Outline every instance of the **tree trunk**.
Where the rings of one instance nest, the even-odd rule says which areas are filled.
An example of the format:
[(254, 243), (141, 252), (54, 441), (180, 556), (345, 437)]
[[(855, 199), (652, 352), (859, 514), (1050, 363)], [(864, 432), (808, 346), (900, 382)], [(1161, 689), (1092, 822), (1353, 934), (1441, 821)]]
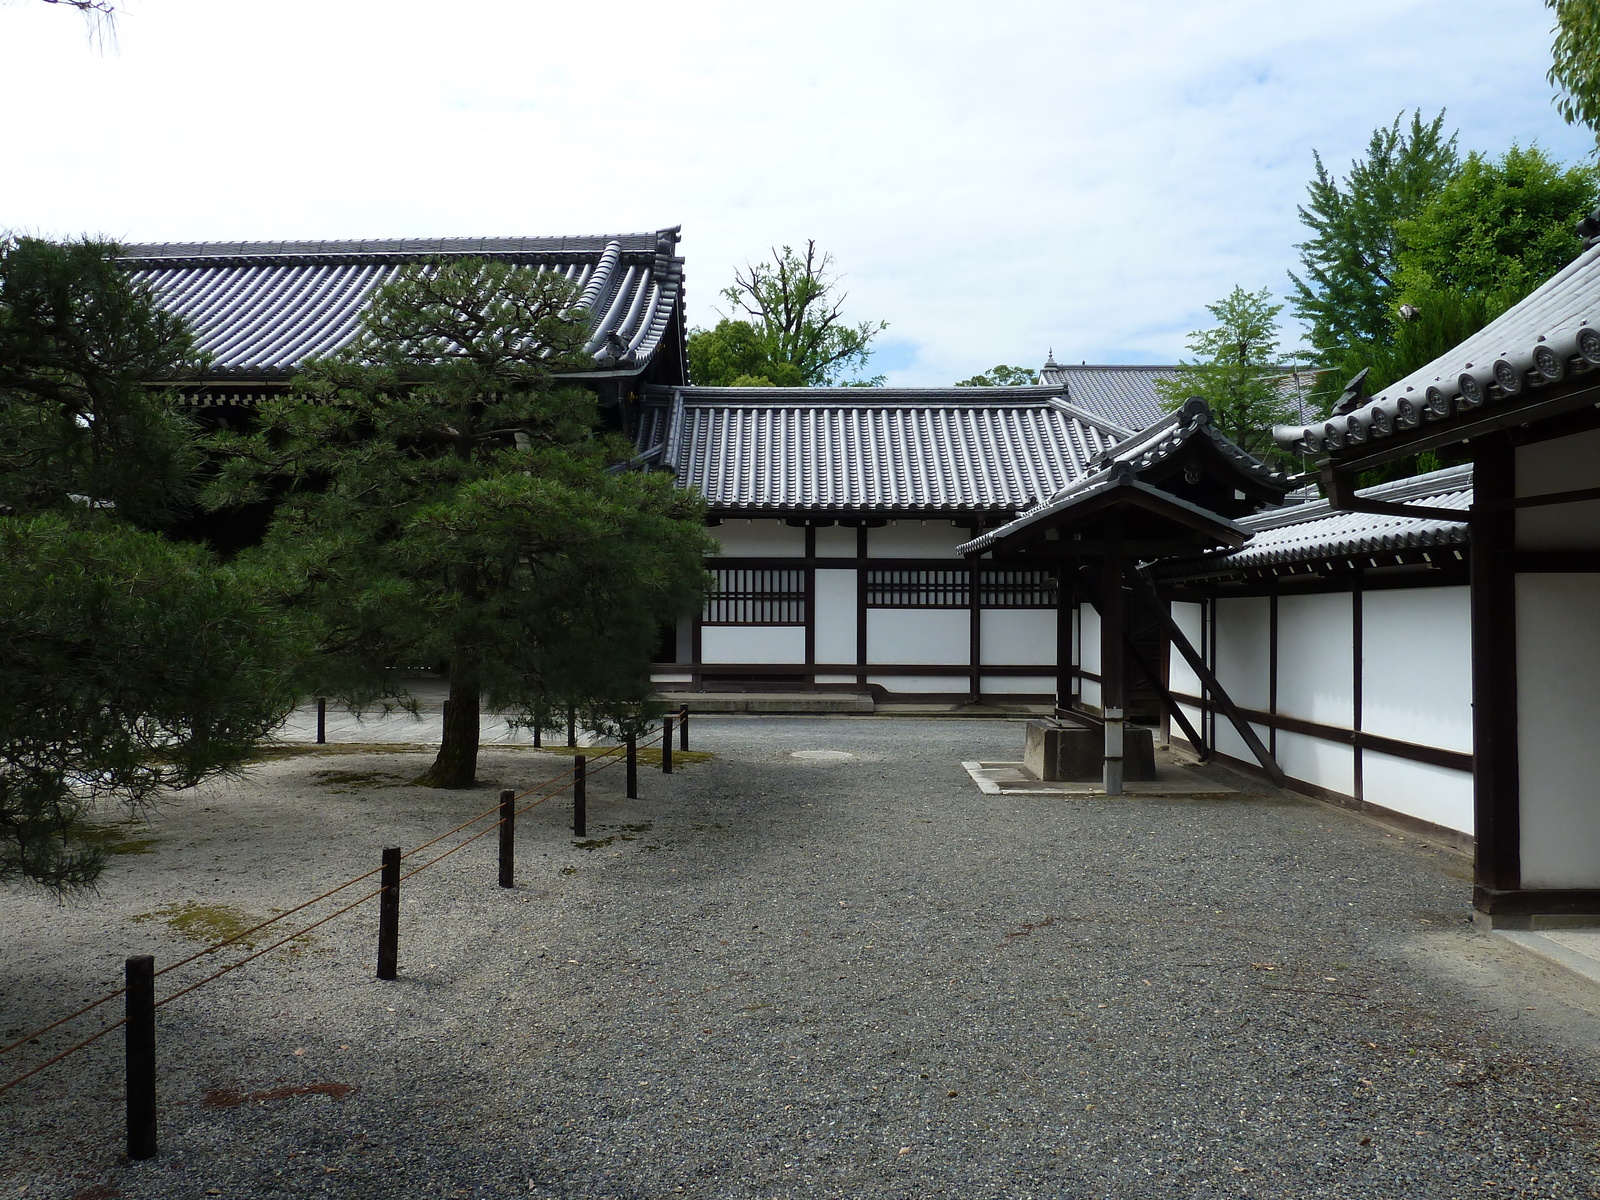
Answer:
[(444, 721), (442, 741), (434, 763), (412, 783), (429, 787), (463, 789), (475, 786), (480, 733), (480, 695), (477, 676), (464, 655), (457, 655), (451, 660), (449, 701)]

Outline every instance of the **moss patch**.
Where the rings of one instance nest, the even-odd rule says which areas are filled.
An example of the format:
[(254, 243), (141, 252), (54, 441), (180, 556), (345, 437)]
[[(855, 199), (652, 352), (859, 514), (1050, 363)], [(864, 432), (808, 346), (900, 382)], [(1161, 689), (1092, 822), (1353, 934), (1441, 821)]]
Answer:
[(346, 793), (367, 789), (393, 786), (405, 782), (402, 776), (376, 771), (359, 771), (331, 769), (313, 772), (312, 779), (314, 783), (327, 787), (336, 793)]
[[(135, 922), (158, 921), (186, 939), (214, 945), (232, 940), (266, 920), (229, 905), (204, 905), (192, 900), (168, 905), (132, 918)], [(231, 943), (243, 949), (253, 949), (283, 936), (288, 930), (272, 925)], [(304, 935), (290, 944), (290, 949), (311, 942), (311, 935)]]
[(130, 834), (140, 831), (140, 827), (133, 824), (96, 825), (85, 824), (74, 827), (69, 835), (111, 855), (143, 854), (152, 853), (160, 840), (153, 837), (130, 837)]

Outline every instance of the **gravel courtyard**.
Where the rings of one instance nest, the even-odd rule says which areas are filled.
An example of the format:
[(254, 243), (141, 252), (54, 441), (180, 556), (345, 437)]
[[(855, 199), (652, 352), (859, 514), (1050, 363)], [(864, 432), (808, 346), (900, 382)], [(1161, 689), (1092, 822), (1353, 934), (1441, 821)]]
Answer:
[[(122, 1161), (120, 1030), (0, 1097), (0, 1196), (53, 1197), (762, 1197), (1600, 1197), (1600, 991), (1470, 926), (1467, 861), (1308, 801), (1250, 786), (1226, 799), (1044, 799), (980, 794), (959, 762), (1020, 758), (1022, 725), (994, 719), (696, 718), (693, 747), (717, 755), (669, 777), (644, 771), (640, 801), (622, 801), (620, 768), (591, 782), (589, 840), (575, 844), (564, 800), (521, 818), (517, 888), (496, 888), (492, 834), (403, 885), (399, 981), (374, 980), (375, 903), (158, 1010), (162, 1154), (136, 1165)], [(0, 899), (0, 1030), (7, 1042), (120, 984), (123, 956), (152, 952), (159, 968), (198, 948), (191, 936), (262, 918), (374, 866), (384, 844), (415, 845), (563, 765), (528, 748), (486, 752), (477, 792), (410, 788), (426, 753), (335, 749), (268, 760), (242, 780), (209, 786), (111, 838), (120, 847), (97, 893), (63, 904), (13, 887)], [(0, 1059), (0, 1081), (95, 1029), (99, 1014)], [(208, 959), (158, 980), (158, 997), (212, 970)]]

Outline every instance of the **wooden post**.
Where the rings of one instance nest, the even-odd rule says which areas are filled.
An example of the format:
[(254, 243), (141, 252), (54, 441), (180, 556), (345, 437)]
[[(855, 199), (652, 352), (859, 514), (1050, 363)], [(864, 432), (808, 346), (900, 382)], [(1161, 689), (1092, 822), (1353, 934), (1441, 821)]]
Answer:
[(575, 708), (569, 708), (568, 712), (567, 731), (567, 745), (576, 747), (576, 713)]
[(673, 770), (672, 761), (673, 717), (666, 715), (663, 719), (662, 756), (662, 773), (671, 774)]
[(575, 837), (586, 837), (586, 757), (580, 754), (574, 757), (573, 804), (573, 832)]
[(133, 1160), (153, 1159), (157, 1152), (154, 972), (154, 956), (133, 956), (125, 959), (125, 1015), (127, 1156)]
[(533, 728), (533, 740), (532, 744), (536, 748), (542, 747), (542, 718), (536, 718)]
[(689, 709), (687, 703), (680, 704), (678, 717), (679, 725), (679, 749), (685, 751), (689, 750)]
[(383, 849), (382, 860), (381, 891), (379, 897), (379, 939), (377, 973), (378, 979), (393, 980), (397, 978), (400, 864), (401, 853), (398, 847)]
[(316, 744), (326, 744), (326, 697), (318, 697), (317, 702)]
[(514, 885), (514, 846), (515, 792), (509, 788), (500, 792), (500, 812), (498, 877), (499, 887), (511, 889)]
[(1124, 645), (1126, 634), (1126, 606), (1123, 589), (1122, 525), (1120, 515), (1112, 516), (1105, 533), (1106, 545), (1101, 574), (1101, 708), (1105, 722), (1103, 784), (1107, 796), (1122, 795), (1124, 780), (1124, 722), (1127, 696)]
[(626, 797), (630, 799), (638, 799), (638, 769), (637, 738), (636, 734), (630, 732), (626, 737), (626, 763), (625, 767), (626, 789)]

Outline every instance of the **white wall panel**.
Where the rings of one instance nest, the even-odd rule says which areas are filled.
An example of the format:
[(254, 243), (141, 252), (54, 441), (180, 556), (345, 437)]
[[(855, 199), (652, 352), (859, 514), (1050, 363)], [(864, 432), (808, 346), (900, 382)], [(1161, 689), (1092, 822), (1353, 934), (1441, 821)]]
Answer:
[[(1215, 724), (1216, 728), (1215, 739), (1218, 751), (1252, 765), (1259, 765), (1255, 754), (1223, 713), (1218, 712)], [(1267, 727), (1251, 722), (1250, 726), (1264, 745), (1270, 745), (1270, 733)]]
[(858, 531), (855, 527), (825, 526), (816, 530), (816, 552), (819, 557), (855, 557), (858, 543), (857, 539)]
[(856, 675), (816, 674), (813, 681), (819, 684), (849, 684), (854, 685), (858, 682)]
[[(1198, 733), (1202, 724), (1202, 713), (1198, 707), (1180, 703), (1179, 708), (1189, 720), (1192, 725)], [(1187, 736), (1179, 726), (1174, 721), (1174, 727), (1171, 735), (1176, 739), (1182, 739), (1187, 741)]]
[(815, 643), (815, 662), (846, 664), (856, 662), (857, 646), (857, 574), (856, 570), (817, 569), (815, 573), (814, 611)]
[[(1172, 604), (1173, 621), (1182, 631), (1192, 646), (1199, 652), (1203, 644), (1202, 635), (1204, 609), (1202, 605), (1197, 603), (1176, 602)], [(1202, 686), (1198, 677), (1177, 649), (1172, 647), (1169, 652), (1169, 689), (1174, 692), (1197, 696), (1202, 695)], [(1192, 717), (1198, 729), (1198, 712)]]
[(1080, 701), (1085, 705), (1095, 709), (1099, 709), (1101, 702), (1101, 694), (1099, 682), (1085, 679), (1080, 682)]
[(1363, 595), (1362, 729), (1386, 737), (1470, 753), (1473, 747), (1471, 688), (1471, 621), (1469, 589), (1463, 586), (1367, 592)]
[(995, 695), (1018, 694), (1039, 694), (1054, 695), (1056, 684), (1055, 676), (982, 676), (980, 683), (981, 693)]
[(1237, 706), (1264, 711), (1270, 706), (1270, 600), (1265, 597), (1244, 597), (1216, 601), (1217, 634), (1215, 672), (1223, 688)]
[(657, 683), (688, 683), (692, 682), (693, 676), (689, 674), (651, 674), (651, 681)]
[(868, 662), (884, 664), (927, 664), (952, 665), (970, 663), (970, 628), (968, 611), (959, 609), (888, 609), (876, 608), (867, 610), (867, 642)]
[(1279, 605), (1279, 659), (1278, 712), (1333, 726), (1350, 727), (1353, 720), (1353, 643), (1351, 596), (1337, 593), (1320, 595), (1280, 597)]
[(1600, 793), (1596, 790), (1593, 739), (1600, 712), (1600, 576), (1569, 574), (1520, 574), (1516, 583), (1522, 878), (1523, 887), (1600, 887)]
[(803, 664), (805, 660), (805, 629), (798, 626), (705, 626), (702, 630), (702, 663), (707, 664), (738, 664), (742, 663)]
[(952, 522), (945, 520), (902, 520), (888, 522), (885, 526), (868, 529), (869, 557), (959, 558), (955, 547), (972, 538), (972, 533), (966, 529), (958, 529)]
[(970, 689), (970, 678), (966, 676), (868, 676), (868, 683), (880, 685), (887, 691), (902, 693), (968, 693)]
[[(1600, 486), (1600, 429), (1516, 448), (1516, 488), (1519, 498)], [(1570, 504), (1542, 506), (1517, 511), (1517, 549), (1600, 549), (1600, 500)]]
[(1083, 670), (1098, 674), (1100, 670), (1100, 621), (1098, 613), (1089, 605), (1080, 606), (1080, 654), (1079, 665)]
[(980, 611), (980, 654), (982, 663), (994, 665), (1034, 665), (1053, 668), (1056, 664), (1057, 613), (1052, 609), (989, 609)]
[(1354, 747), (1285, 731), (1279, 731), (1276, 745), (1276, 758), (1286, 774), (1296, 779), (1317, 785), (1348, 796), (1354, 793)]
[(787, 526), (783, 521), (774, 519), (759, 519), (753, 520), (731, 519), (708, 529), (707, 533), (719, 543), (723, 555), (733, 557), (753, 557), (804, 556), (805, 532), (803, 528)]
[(1474, 823), (1472, 773), (1402, 759), (1369, 750), (1363, 750), (1363, 799), (1390, 810), (1472, 835)]

